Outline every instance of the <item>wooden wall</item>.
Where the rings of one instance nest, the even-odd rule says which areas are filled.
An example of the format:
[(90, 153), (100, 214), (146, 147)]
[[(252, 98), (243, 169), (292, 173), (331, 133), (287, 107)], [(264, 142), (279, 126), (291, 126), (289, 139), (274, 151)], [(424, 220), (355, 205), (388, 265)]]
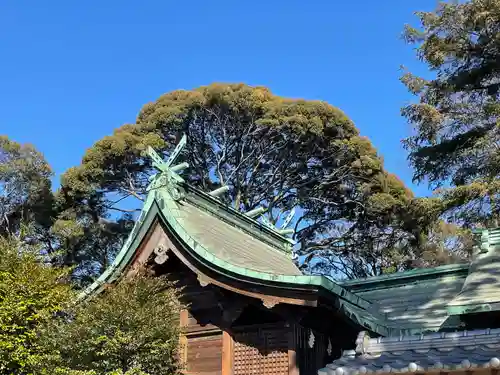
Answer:
[(191, 315), (187, 309), (181, 310), (181, 324), (183, 327), (183, 331), (181, 335), (181, 357), (184, 373), (188, 375), (222, 375), (222, 331), (216, 327), (210, 324), (204, 326), (198, 323), (196, 319)]
[(182, 333), (181, 338), (183, 366), (185, 375), (222, 375), (222, 331), (220, 327), (220, 317), (221, 313), (220, 309), (217, 305), (217, 296), (213, 289), (209, 287), (203, 288), (197, 283), (196, 279), (189, 271), (185, 270), (180, 267), (176, 272), (169, 275), (178, 280), (179, 287), (183, 287), (183, 291), (181, 301), (187, 307), (181, 311), (181, 321)]
[[(174, 259), (169, 259), (169, 263), (157, 270), (157, 274), (167, 275), (182, 290), (181, 301), (185, 307), (181, 312), (180, 321), (182, 327), (180, 356), (184, 364), (183, 371), (186, 375), (297, 375), (289, 372), (290, 331), (290, 327), (278, 316), (262, 306), (260, 301), (221, 290), (217, 286), (209, 285), (204, 287), (200, 286), (195, 274)], [(229, 308), (239, 304), (243, 306), (248, 303), (247, 308), (229, 324), (223, 317)]]
[(229, 330), (224, 331), (212, 326), (201, 326), (186, 310), (185, 314), (189, 316), (184, 334), (183, 347), (186, 375), (288, 375), (313, 374), (320, 368), (324, 366), (327, 355), (328, 339), (321, 333), (314, 331), (314, 345), (310, 348), (309, 343), (311, 330), (300, 325), (288, 326), (281, 323), (233, 327)]
[(188, 339), (188, 345), (186, 374), (215, 375), (221, 375), (222, 371), (222, 333), (204, 337)]
[[(175, 254), (169, 252), (167, 261), (160, 265), (149, 262), (150, 270), (155, 274), (165, 276), (181, 290), (180, 301), (184, 308), (181, 313), (180, 321), (182, 328), (180, 358), (184, 365), (184, 374), (192, 375), (307, 375), (324, 366), (328, 339), (321, 332), (335, 332), (334, 353), (338, 351), (335, 344), (344, 347), (344, 343), (336, 340), (342, 338), (348, 341), (348, 347), (351, 347), (357, 332), (344, 331), (344, 323), (335, 319), (334, 312), (326, 310), (319, 308), (302, 307), (283, 303), (271, 308), (265, 307), (260, 299), (248, 296), (217, 286), (212, 283), (200, 282), (196, 273), (185, 265)], [(140, 261), (147, 263), (146, 258), (154, 244), (164, 240), (154, 232)], [(311, 348), (307, 346), (311, 329), (315, 329), (315, 345)], [(297, 322), (305, 322), (306, 329)]]

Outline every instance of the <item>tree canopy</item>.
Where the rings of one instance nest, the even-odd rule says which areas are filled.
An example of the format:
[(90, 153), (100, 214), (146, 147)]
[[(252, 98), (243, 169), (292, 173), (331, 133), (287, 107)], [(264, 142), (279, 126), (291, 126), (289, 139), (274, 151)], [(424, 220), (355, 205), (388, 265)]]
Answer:
[(44, 263), (44, 258), (40, 256), (39, 248), (24, 243), (10, 236), (0, 237), (0, 374), (27, 374), (37, 360), (41, 350), (37, 338), (37, 329), (51, 319), (53, 314), (65, 308), (73, 296), (70, 284), (60, 282), (68, 275), (68, 270), (64, 269), (51, 267)]
[(188, 136), (187, 150), (180, 157), (191, 166), (184, 173), (185, 179), (205, 192), (227, 184), (230, 189), (225, 202), (243, 213), (263, 205), (267, 220), (279, 227), (292, 210), (297, 213), (293, 221), (300, 265), (308, 272), (328, 274), (338, 278), (356, 278), (439, 264), (466, 257), (471, 248), (469, 226), (498, 225), (500, 217), (499, 184), (500, 46), (500, 0), (471, 0), (467, 2), (440, 3), (433, 12), (418, 12), (420, 27), (407, 26), (404, 34), (408, 43), (416, 45), (417, 56), (428, 66), (433, 78), (423, 78), (406, 71), (401, 80), (419, 100), (402, 108), (402, 113), (414, 127), (414, 132), (404, 140), (417, 183), (425, 181), (439, 189), (436, 197), (418, 198), (394, 175), (385, 171), (381, 156), (344, 113), (326, 102), (283, 98), (265, 88), (236, 84), (214, 84), (191, 90), (176, 90), (143, 107), (134, 124), (126, 124), (94, 144), (85, 154), (81, 164), (66, 171), (56, 192), (51, 189), (52, 168), (32, 145), (22, 145), (0, 135), (0, 374), (135, 375), (177, 374), (178, 315), (179, 303), (176, 292), (164, 277), (150, 278), (144, 271), (107, 288), (101, 294), (75, 304), (76, 291), (107, 268), (129, 232), (145, 195), (153, 167), (144, 152), (149, 145), (167, 158), (182, 133)]
[(5, 136), (0, 135), (0, 235), (15, 234), (19, 231), (22, 223), (31, 223), (38, 229), (39, 235), (43, 234), (51, 224), (53, 201), (51, 186), (52, 171), (42, 154), (31, 145), (21, 145), (9, 139)]
[(163, 277), (150, 277), (143, 272), (122, 281), (99, 296), (79, 303), (66, 310), (59, 319), (51, 320), (39, 330), (40, 342), (45, 351), (41, 356), (41, 369), (49, 374), (59, 371), (80, 371), (91, 374), (111, 374), (114, 370), (133, 375), (140, 370), (149, 375), (177, 374), (178, 366), (176, 356), (179, 334), (179, 313), (177, 293)]
[(104, 293), (89, 300), (76, 303), (76, 294), (69, 281), (71, 269), (55, 266), (38, 246), (28, 244), (12, 236), (0, 237), (0, 373), (12, 375), (38, 374), (43, 375), (134, 375), (177, 374), (178, 312), (177, 293), (163, 277), (152, 278), (142, 272), (109, 289)]
[[(101, 254), (89, 257), (100, 273), (126, 232), (126, 227), (137, 204), (130, 203), (130, 198), (143, 200), (151, 169), (150, 161), (143, 154), (147, 146), (151, 146), (166, 156), (183, 133), (188, 136), (187, 152), (181, 156), (191, 165), (184, 178), (202, 190), (211, 190), (224, 184), (231, 188), (226, 201), (238, 210), (246, 211), (262, 205), (266, 208), (269, 221), (278, 226), (292, 208), (296, 207), (295, 236), (299, 243), (298, 252), (310, 271), (332, 273), (340, 277), (360, 277), (404, 268), (416, 257), (421, 239), (418, 234), (430, 219), (415, 219), (412, 194), (397, 177), (384, 170), (382, 160), (368, 139), (360, 135), (353, 123), (343, 112), (325, 102), (283, 98), (272, 94), (268, 89), (237, 84), (214, 84), (188, 91), (180, 90), (165, 94), (156, 101), (145, 105), (140, 112), (135, 124), (126, 124), (96, 143), (86, 153), (80, 165), (69, 170), (64, 174), (57, 199), (62, 209), (60, 219), (85, 217), (85, 230), (92, 234), (96, 229), (110, 234), (102, 244), (88, 246), (84, 240), (76, 242), (76, 248), (99, 249)], [(71, 256), (75, 259), (88, 257), (90, 252), (76, 251)]]
[(414, 133), (403, 142), (410, 151), (410, 161), (415, 170), (415, 181), (428, 181), (432, 186), (442, 188), (439, 192), (442, 200), (438, 202), (439, 209), (455, 222), (468, 226), (476, 224), (497, 225), (500, 209), (497, 202), (500, 189), (498, 180), (500, 162), (498, 149), (500, 140), (499, 125), (500, 105), (499, 101), (500, 85), (500, 0), (472, 0), (467, 2), (440, 3), (434, 12), (417, 12), (420, 22), (420, 28), (407, 26), (405, 32), (406, 41), (417, 46), (417, 56), (428, 66), (433, 78), (427, 79), (407, 72), (402, 78), (409, 90), (418, 96), (419, 101), (403, 108), (402, 113), (414, 127)]

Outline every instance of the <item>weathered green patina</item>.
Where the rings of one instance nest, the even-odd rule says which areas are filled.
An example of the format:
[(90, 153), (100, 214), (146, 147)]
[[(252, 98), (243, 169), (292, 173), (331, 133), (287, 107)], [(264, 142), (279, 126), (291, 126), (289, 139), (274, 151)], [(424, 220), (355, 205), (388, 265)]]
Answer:
[(426, 373), (444, 374), (461, 373), (496, 373), (500, 367), (498, 352), (500, 345), (500, 228), (478, 231), (478, 243), (470, 265), (451, 265), (428, 270), (421, 270), (363, 280), (343, 283), (344, 287), (351, 287), (351, 291), (377, 304), (382, 312), (386, 312), (385, 318), (400, 327), (405, 326), (407, 330), (393, 331), (384, 337), (371, 338), (367, 332), (360, 332), (358, 339), (352, 346), (353, 350), (344, 350), (342, 356), (318, 371), (318, 375), (350, 375), (398, 373), (403, 374)]

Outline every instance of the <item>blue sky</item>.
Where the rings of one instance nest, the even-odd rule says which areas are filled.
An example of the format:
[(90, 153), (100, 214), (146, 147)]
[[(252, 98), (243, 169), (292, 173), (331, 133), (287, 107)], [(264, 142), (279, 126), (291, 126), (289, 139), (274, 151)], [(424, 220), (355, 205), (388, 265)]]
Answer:
[(124, 123), (133, 122), (142, 105), (173, 89), (189, 89), (215, 82), (238, 82), (269, 87), (276, 94), (289, 97), (325, 100), (346, 112), (363, 134), (369, 137), (384, 158), (386, 168), (400, 177), (419, 195), (428, 195), (427, 187), (411, 185), (411, 174), (400, 141), (411, 129), (400, 115), (400, 107), (413, 99), (398, 80), (401, 63), (419, 74), (427, 70), (416, 60), (411, 46), (406, 46), (400, 37), (405, 22), (415, 23), (414, 10), (433, 10), (436, 0), (404, 1), (399, 0), (371, 1), (294, 0), (212, 1), (127, 0), (85, 1), (4, 1), (0, 8), (0, 83), (0, 134), (6, 134), (16, 141), (33, 143), (43, 152), (57, 174), (79, 163), (86, 149)]

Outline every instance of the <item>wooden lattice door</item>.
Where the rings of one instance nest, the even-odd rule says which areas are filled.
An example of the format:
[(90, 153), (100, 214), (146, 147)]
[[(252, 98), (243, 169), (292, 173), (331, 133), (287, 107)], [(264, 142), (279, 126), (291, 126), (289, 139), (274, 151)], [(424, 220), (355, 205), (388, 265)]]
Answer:
[(289, 366), (288, 357), (288, 336), (284, 330), (279, 329), (264, 329), (235, 333), (234, 340), (234, 375), (288, 375)]

